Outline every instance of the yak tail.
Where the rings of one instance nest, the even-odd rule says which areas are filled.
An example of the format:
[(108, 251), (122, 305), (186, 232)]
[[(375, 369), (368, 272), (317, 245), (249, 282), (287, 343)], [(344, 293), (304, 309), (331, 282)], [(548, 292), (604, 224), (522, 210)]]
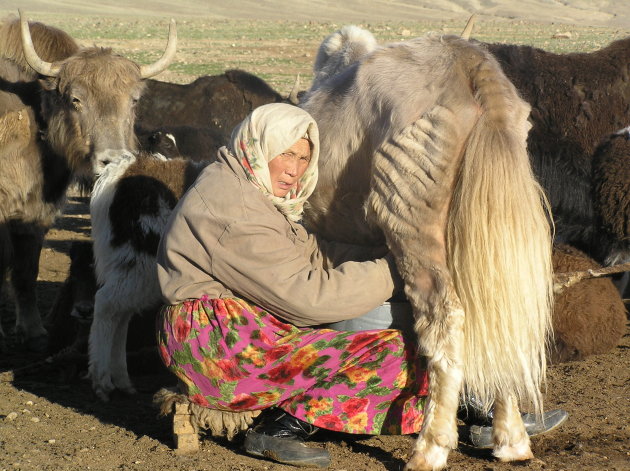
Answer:
[(531, 403), (538, 414), (542, 412), (541, 388), (545, 380), (546, 364), (546, 347), (551, 331), (552, 281), (550, 216), (548, 203), (540, 186), (534, 178), (526, 148), (529, 108), (492, 58), (487, 58), (472, 72), (472, 84), (482, 112), (468, 139), (449, 212), (447, 248), (449, 270), (465, 312), (464, 331), (464, 381), (466, 393), (474, 395), (489, 407), (500, 392), (513, 394), (523, 407)]

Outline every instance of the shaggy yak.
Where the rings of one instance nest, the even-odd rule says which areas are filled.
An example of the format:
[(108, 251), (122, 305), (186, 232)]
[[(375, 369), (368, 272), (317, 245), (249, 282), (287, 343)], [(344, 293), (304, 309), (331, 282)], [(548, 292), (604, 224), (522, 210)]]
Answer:
[[(590, 355), (604, 353), (617, 346), (626, 330), (626, 309), (613, 282), (608, 278), (595, 278), (582, 281), (555, 296), (553, 327), (554, 338), (549, 347), (549, 358), (551, 362), (558, 362), (580, 360)], [(568, 245), (560, 244), (554, 248), (553, 261), (554, 272), (562, 273), (597, 270), (603, 267), (582, 252)]]
[(137, 122), (143, 129), (159, 129), (166, 126), (188, 126), (196, 128), (208, 128), (222, 134), (226, 143), (234, 126), (255, 108), (263, 104), (283, 101), (283, 97), (270, 87), (263, 79), (238, 69), (233, 69), (216, 76), (203, 76), (188, 84), (177, 84), (155, 80), (148, 80), (146, 90), (138, 103)]
[(427, 357), (430, 386), (423, 425), (406, 470), (437, 470), (446, 467), (448, 452), (457, 446), (456, 412), (461, 393), (478, 396), (488, 408), (494, 403), (494, 455), (504, 461), (525, 460), (533, 457), (518, 406), (531, 404), (540, 413), (542, 406), (540, 388), (545, 376), (545, 346), (550, 328), (552, 293), (551, 236), (544, 194), (533, 176), (526, 148), (529, 107), (486, 49), (458, 37), (434, 35), (377, 47), (365, 56), (352, 37), (362, 31), (351, 27), (332, 34), (321, 44), (316, 61), (314, 83), (301, 105), (317, 120), (321, 137), (320, 179), (304, 222), (327, 238), (362, 244), (388, 243), (405, 283), (405, 293), (413, 308), (420, 352)]
[(95, 165), (109, 159), (109, 153), (135, 149), (136, 143), (133, 131), (134, 109), (144, 87), (143, 80), (164, 70), (174, 56), (176, 44), (175, 26), (171, 24), (168, 44), (163, 56), (153, 64), (141, 66), (127, 59), (113, 54), (111, 50), (94, 47), (81, 49), (65, 32), (37, 23), (29, 24), (20, 13), (20, 20), (9, 19), (0, 24), (0, 116), (9, 121), (18, 115), (9, 133), (21, 128), (23, 132), (17, 140), (0, 145), (0, 280), (4, 280), (5, 271), (11, 267), (12, 282), (17, 299), (16, 330), (18, 338), (30, 348), (44, 350), (46, 333), (37, 308), (36, 285), (39, 255), (44, 235), (64, 202), (67, 186), (77, 174), (91, 174)]
[[(530, 119), (533, 125), (528, 138), (528, 146), (534, 171), (545, 191), (550, 202), (555, 223), (555, 241), (576, 247), (604, 266), (630, 261), (630, 207), (627, 201), (630, 190), (628, 145), (611, 136), (627, 136), (630, 117), (630, 85), (628, 65), (630, 61), (630, 37), (613, 42), (603, 49), (587, 53), (556, 54), (528, 46), (499, 44), (484, 45), (496, 57), (505, 73), (532, 108)], [(615, 152), (625, 158), (616, 157), (603, 148), (602, 142), (614, 140)], [(603, 176), (617, 174), (614, 186), (600, 181)]]

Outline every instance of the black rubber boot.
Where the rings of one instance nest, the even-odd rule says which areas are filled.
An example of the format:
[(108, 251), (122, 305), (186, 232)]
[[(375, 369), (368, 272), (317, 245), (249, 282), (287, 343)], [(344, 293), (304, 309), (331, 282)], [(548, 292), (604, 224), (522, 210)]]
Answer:
[(491, 409), (486, 413), (483, 409), (483, 404), (476, 397), (472, 396), (468, 398), (467, 402), (460, 403), (457, 415), (458, 419), (462, 420), (467, 425), (476, 425), (481, 426), (488, 425), (492, 426), (493, 414), (493, 409)]
[[(465, 427), (465, 435), (461, 437), (463, 442), (474, 447), (484, 449), (489, 449), (494, 447), (492, 434), (493, 409), (484, 414), (482, 404), (473, 397), (466, 404), (460, 405), (458, 412), (458, 417), (469, 427)], [(556, 409), (544, 412), (541, 423), (537, 421), (535, 414), (527, 413), (522, 413), (521, 415), (526, 431), (530, 437), (546, 433), (556, 428), (566, 421), (568, 417), (568, 413), (561, 409)]]
[(282, 463), (300, 466), (328, 467), (330, 463), (330, 456), (327, 450), (319, 448), (309, 448), (303, 442), (315, 433), (319, 428), (298, 419), (279, 409), (274, 408), (265, 412), (260, 422), (248, 431), (245, 438), (244, 449), (248, 454), (259, 457), (264, 457)]

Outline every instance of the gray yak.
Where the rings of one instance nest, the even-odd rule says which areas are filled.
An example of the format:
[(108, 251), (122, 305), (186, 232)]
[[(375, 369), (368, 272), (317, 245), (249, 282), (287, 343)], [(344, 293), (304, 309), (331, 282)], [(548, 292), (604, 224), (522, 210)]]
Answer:
[[(107, 162), (111, 156), (135, 149), (137, 144), (133, 130), (135, 106), (143, 90), (143, 79), (153, 76), (165, 69), (174, 57), (176, 45), (176, 31), (172, 21), (167, 48), (162, 57), (151, 65), (139, 65), (106, 49), (95, 47), (81, 48), (64, 32), (39, 23), (28, 23), (20, 11), (20, 20), (8, 19), (0, 24), (0, 115), (5, 133), (0, 132), (0, 282), (9, 268), (17, 300), (16, 331), (18, 338), (31, 349), (45, 350), (46, 332), (37, 308), (36, 285), (39, 256), (44, 236), (64, 202), (66, 189), (74, 178), (83, 174), (91, 175), (96, 167)], [(0, 341), (5, 335), (0, 330)]]
[[(327, 238), (362, 244), (388, 243), (405, 283), (405, 294), (413, 306), (420, 353), (427, 357), (430, 385), (423, 426), (405, 470), (436, 470), (445, 468), (449, 451), (457, 446), (456, 412), (461, 393), (476, 395), (488, 408), (494, 402), (494, 456), (504, 461), (525, 460), (533, 457), (518, 405), (532, 405), (539, 414), (542, 409), (540, 388), (545, 376), (545, 346), (550, 330), (552, 295), (551, 236), (548, 210), (544, 194), (533, 176), (526, 148), (529, 108), (488, 51), (459, 37), (433, 35), (378, 47), (370, 54), (353, 47), (358, 28), (345, 27), (322, 42), (316, 62), (314, 83), (300, 106), (310, 112), (320, 126), (321, 146), (320, 178), (304, 223)], [(337, 64), (332, 72), (325, 64)]]

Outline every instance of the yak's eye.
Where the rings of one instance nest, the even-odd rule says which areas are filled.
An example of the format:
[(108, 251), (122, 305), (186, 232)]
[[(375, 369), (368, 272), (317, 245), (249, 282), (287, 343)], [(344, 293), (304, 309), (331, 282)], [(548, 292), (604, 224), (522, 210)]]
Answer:
[(71, 102), (75, 109), (80, 110), (82, 106), (81, 101), (80, 99), (74, 96), (72, 97), (71, 98)]

